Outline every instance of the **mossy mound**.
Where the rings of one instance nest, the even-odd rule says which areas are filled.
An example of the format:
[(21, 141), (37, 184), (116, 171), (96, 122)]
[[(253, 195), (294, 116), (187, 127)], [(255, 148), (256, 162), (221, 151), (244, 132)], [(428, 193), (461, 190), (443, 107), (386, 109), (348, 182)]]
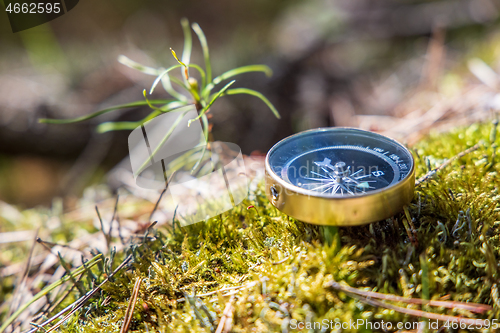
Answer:
[[(349, 323), (362, 319), (372, 323), (389, 322), (416, 322), (422, 319), (381, 307), (374, 307), (348, 293), (330, 287), (332, 280), (362, 290), (423, 299), (450, 300), (488, 304), (493, 308), (480, 316), (466, 310), (392, 303), (403, 307), (462, 317), (490, 319), (500, 318), (500, 301), (498, 295), (500, 244), (500, 212), (498, 187), (500, 183), (500, 164), (496, 152), (498, 142), (495, 124), (475, 124), (465, 129), (458, 129), (446, 134), (433, 134), (414, 148), (418, 178), (467, 148), (480, 144), (478, 149), (461, 157), (417, 187), (415, 198), (407, 210), (392, 218), (363, 227), (341, 228), (323, 228), (294, 220), (276, 210), (268, 201), (261, 186), (244, 203), (227, 213), (204, 222), (182, 228), (151, 230), (148, 237), (139, 240), (124, 253), (117, 253), (112, 263), (108, 260), (79, 282), (90, 288), (98, 283), (130, 253), (134, 262), (119, 273), (76, 315), (60, 328), (65, 332), (119, 332), (137, 279), (142, 279), (129, 331), (146, 332), (202, 332), (215, 331), (222, 317), (226, 322), (225, 329), (234, 332), (279, 332), (296, 331), (299, 322), (311, 328), (316, 323), (316, 331), (330, 331), (336, 327), (317, 324), (331, 322)], [(343, 331), (372, 331), (365, 325), (356, 329), (348, 328)], [(76, 298), (68, 298), (59, 308), (69, 304)]]

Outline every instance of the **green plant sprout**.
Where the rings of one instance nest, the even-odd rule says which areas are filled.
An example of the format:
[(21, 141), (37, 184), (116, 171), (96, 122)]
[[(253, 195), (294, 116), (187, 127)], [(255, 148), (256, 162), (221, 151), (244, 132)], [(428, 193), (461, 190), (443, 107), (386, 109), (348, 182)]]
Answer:
[[(267, 65), (250, 65), (232, 69), (212, 79), (211, 63), (207, 41), (202, 30), (196, 22), (190, 26), (188, 19), (182, 19), (181, 23), (184, 34), (184, 48), (180, 60), (174, 50), (170, 49), (178, 64), (166, 68), (151, 68), (138, 63), (122, 55), (117, 59), (120, 63), (148, 75), (157, 76), (149, 91), (150, 96), (160, 83), (172, 99), (149, 100), (146, 88), (143, 92), (145, 100), (119, 105), (104, 109), (88, 115), (72, 119), (39, 119), (39, 123), (58, 124), (68, 124), (88, 120), (112, 111), (138, 106), (147, 105), (152, 109), (151, 113), (139, 121), (105, 122), (97, 125), (97, 131), (101, 133), (119, 130), (133, 130), (163, 113), (174, 112), (182, 106), (195, 105), (198, 115), (195, 119), (191, 119), (189, 123), (201, 120), (204, 139), (208, 143), (211, 127), (207, 114), (215, 101), (221, 97), (227, 95), (247, 94), (261, 99), (270, 109), (276, 117), (280, 118), (279, 113), (270, 101), (261, 93), (247, 88), (229, 88), (235, 83), (234, 79), (216, 92), (214, 92), (217, 85), (238, 75), (253, 72), (262, 72), (269, 78), (272, 74), (272, 70)], [(191, 27), (196, 34), (200, 42), (203, 52), (205, 69), (198, 65), (190, 63), (192, 47), (192, 40)], [(166, 134), (162, 141), (165, 142), (179, 123), (175, 122), (170, 129), (166, 129)], [(170, 72), (181, 67), (182, 79), (172, 76)], [(201, 85), (197, 79), (190, 75), (190, 68), (198, 72), (201, 81)]]

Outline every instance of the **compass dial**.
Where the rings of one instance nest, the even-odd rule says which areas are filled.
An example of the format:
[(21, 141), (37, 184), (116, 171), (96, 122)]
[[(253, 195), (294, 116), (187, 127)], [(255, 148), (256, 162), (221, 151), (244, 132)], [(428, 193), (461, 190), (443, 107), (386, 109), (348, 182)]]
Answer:
[(287, 183), (297, 188), (299, 192), (317, 196), (344, 197), (366, 195), (382, 191), (395, 185), (409, 175), (413, 167), (413, 158), (405, 147), (393, 140), (377, 134), (360, 130), (341, 128), (331, 128), (303, 132), (285, 139), (274, 146), (269, 152), (267, 161), (273, 173)]
[(282, 178), (295, 185), (304, 189), (326, 194), (337, 195), (351, 195), (362, 194), (389, 186), (397, 182), (401, 173), (397, 164), (391, 159), (385, 155), (365, 147), (342, 145), (344, 146), (334, 146), (317, 149), (303, 154), (291, 159), (282, 170)]

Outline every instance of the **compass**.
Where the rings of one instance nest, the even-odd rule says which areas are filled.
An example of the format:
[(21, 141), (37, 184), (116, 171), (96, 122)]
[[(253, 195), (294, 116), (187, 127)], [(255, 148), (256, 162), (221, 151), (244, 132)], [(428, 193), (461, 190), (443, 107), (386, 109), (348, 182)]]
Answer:
[(285, 213), (299, 220), (320, 225), (349, 226), (359, 225), (385, 219), (397, 213), (412, 200), (415, 186), (414, 162), (412, 154), (403, 145), (392, 139), (372, 132), (351, 128), (320, 128), (299, 133), (283, 139), (271, 148), (266, 157), (266, 193), (273, 205)]

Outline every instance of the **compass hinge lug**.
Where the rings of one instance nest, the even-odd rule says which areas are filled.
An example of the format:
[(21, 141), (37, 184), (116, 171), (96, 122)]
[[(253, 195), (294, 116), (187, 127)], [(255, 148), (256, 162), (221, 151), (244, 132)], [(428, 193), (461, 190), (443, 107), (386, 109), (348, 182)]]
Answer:
[(273, 201), (277, 201), (279, 197), (279, 193), (275, 186), (273, 184), (270, 188), (271, 193)]

